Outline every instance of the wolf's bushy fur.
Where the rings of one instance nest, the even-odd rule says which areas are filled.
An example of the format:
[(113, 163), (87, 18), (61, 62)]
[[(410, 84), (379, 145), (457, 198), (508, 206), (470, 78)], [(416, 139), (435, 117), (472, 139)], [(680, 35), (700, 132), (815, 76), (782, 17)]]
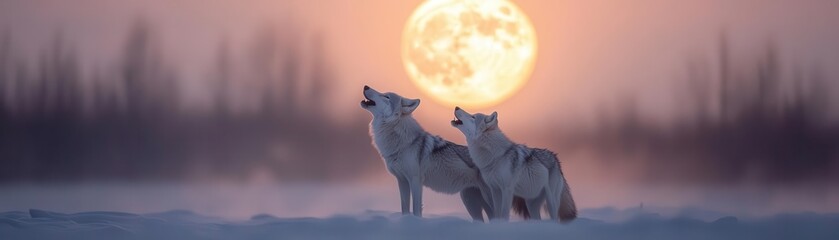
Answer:
[[(498, 129), (497, 113), (487, 115), (478, 113), (474, 115), (468, 113), (457, 107), (452, 125), (460, 130), (466, 137), (470, 154), (480, 170), (485, 183), (489, 189), (495, 217), (509, 219), (511, 204), (521, 212), (523, 204), (527, 210), (527, 217), (539, 219), (541, 205), (545, 200), (551, 219), (558, 219), (564, 222), (576, 218), (576, 209), (567, 183), (562, 172), (558, 159), (554, 153), (544, 149), (536, 149), (512, 142)], [(514, 202), (513, 195), (521, 196), (524, 200)]]
[(425, 186), (437, 192), (451, 194), (460, 192), (463, 202), (471, 216), (476, 220), (483, 220), (482, 210), (487, 210), (488, 216), (492, 216), (489, 205), (484, 199), (489, 197), (481, 195), (487, 191), (480, 191), (486, 187), (481, 180), (479, 172), (469, 155), (467, 147), (455, 144), (425, 131), (410, 114), (419, 106), (419, 100), (404, 98), (394, 93), (380, 93), (369, 87), (365, 86), (364, 92), (365, 100), (361, 102), (361, 107), (371, 112), (373, 119), (370, 124), (370, 133), (373, 140), (373, 144), (382, 157), (389, 172), (396, 177), (401, 197), (402, 213), (409, 214), (409, 201), (413, 200), (413, 215), (422, 216), (422, 187)]
[[(564, 180), (564, 189), (561, 194), (560, 199), (560, 203), (558, 215), (561, 222), (569, 222), (577, 217), (577, 210), (567, 180)], [(532, 219), (526, 205), (526, 201), (521, 198), (517, 197), (513, 199), (512, 210), (517, 214), (521, 216), (525, 219)], [(556, 154), (546, 149), (533, 149), (537, 151), (551, 154), (547, 156), (539, 159), (549, 159), (551, 158), (556, 159), (556, 164), (559, 169), (560, 173), (564, 176), (559, 160)]]

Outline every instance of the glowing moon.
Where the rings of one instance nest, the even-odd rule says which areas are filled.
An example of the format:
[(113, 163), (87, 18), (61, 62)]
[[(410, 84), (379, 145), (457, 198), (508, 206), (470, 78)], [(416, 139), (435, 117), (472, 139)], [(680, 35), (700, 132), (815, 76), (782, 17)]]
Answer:
[(504, 0), (429, 0), (416, 9), (409, 19), (403, 32), (402, 47), (402, 56), (405, 67), (411, 79), (423, 92), (444, 105), (477, 108), (483, 108), (495, 105), (508, 98), (518, 91), (530, 77), (536, 57), (536, 41), (535, 30), (525, 14), (511, 2)]

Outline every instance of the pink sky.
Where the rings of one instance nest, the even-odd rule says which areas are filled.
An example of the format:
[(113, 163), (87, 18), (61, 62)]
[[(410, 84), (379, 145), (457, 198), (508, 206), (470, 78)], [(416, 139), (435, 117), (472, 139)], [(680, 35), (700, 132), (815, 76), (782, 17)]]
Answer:
[[(512, 138), (527, 143), (539, 143), (527, 135), (545, 130), (538, 127), (549, 124), (568, 127), (591, 124), (599, 110), (614, 106), (631, 93), (636, 94), (646, 118), (669, 119), (679, 105), (674, 100), (679, 81), (685, 78), (685, 65), (689, 59), (700, 58), (713, 63), (720, 32), (724, 29), (729, 35), (735, 58), (747, 60), (757, 56), (770, 40), (779, 46), (783, 68), (820, 66), (826, 76), (839, 76), (839, 2), (810, 0), (674, 1), (660, 0), (610, 1), (604, 0), (515, 0), (535, 26), (539, 42), (538, 56), (532, 78), (517, 95), (496, 107), (471, 111), (499, 111), (503, 127)], [(247, 45), (258, 28), (268, 25), (298, 29), (289, 33), (305, 42), (320, 34), (324, 38), (330, 62), (336, 67), (336, 78), (332, 81), (340, 92), (327, 97), (332, 103), (335, 116), (363, 111), (358, 108), (361, 87), (366, 84), (383, 91), (395, 91), (405, 96), (425, 99), (415, 115), (428, 130), (459, 143), (465, 142), (459, 132), (449, 126), (452, 108), (435, 103), (418, 91), (407, 78), (401, 60), (400, 49), (402, 29), (407, 18), (421, 1), (354, 0), (294, 1), (249, 0), (245, 1), (193, 0), (113, 1), (109, 0), (45, 1), (10, 0), (0, 2), (0, 30), (11, 30), (18, 51), (31, 53), (47, 43), (58, 28), (80, 48), (88, 66), (108, 66), (121, 49), (129, 23), (138, 16), (144, 16), (159, 30), (168, 57), (175, 60), (186, 82), (190, 107), (204, 107), (202, 87), (221, 40), (226, 38), (235, 45)], [(570, 178), (578, 185), (581, 207), (615, 205), (608, 196), (622, 195), (626, 200), (623, 205), (633, 205), (645, 198), (644, 194), (659, 194), (656, 190), (638, 191), (610, 182), (621, 177), (596, 175), (601, 169), (579, 160), (567, 165)], [(702, 193), (686, 191), (667, 198), (672, 203), (681, 201), (701, 203)], [(836, 195), (827, 194), (823, 197), (809, 198), (814, 209), (837, 209), (829, 203)], [(801, 199), (780, 198), (762, 203), (766, 207), (795, 208), (784, 201), (800, 203)]]
[[(539, 42), (538, 57), (532, 79), (520, 92), (509, 100), (490, 109), (499, 111), (511, 127), (525, 122), (558, 121), (576, 124), (590, 122), (600, 107), (615, 105), (629, 93), (636, 93), (648, 117), (669, 116), (673, 108), (674, 82), (684, 80), (687, 59), (698, 58), (713, 62), (720, 32), (724, 28), (729, 34), (735, 54), (744, 59), (757, 55), (771, 39), (779, 46), (784, 67), (803, 67), (820, 66), (827, 76), (839, 76), (839, 48), (835, 47), (839, 34), (835, 24), (839, 19), (835, 12), (839, 4), (834, 1), (680, 1), (646, 0), (628, 2), (521, 0), (515, 2), (529, 15), (537, 31)], [(126, 28), (136, 16), (144, 16), (158, 28), (168, 57), (175, 58), (189, 86), (200, 86), (215, 55), (215, 49), (223, 37), (235, 44), (247, 44), (258, 28), (268, 25), (301, 29), (296, 34), (306, 42), (318, 34), (324, 36), (330, 60), (337, 67), (338, 75), (334, 82), (343, 90), (333, 100), (348, 104), (334, 104), (337, 115), (359, 110), (352, 107), (359, 97), (358, 90), (363, 84), (413, 97), (425, 98), (409, 81), (402, 66), (400, 54), (401, 31), (407, 18), (421, 1), (380, 1), (370, 0), (348, 1), (207, 1), (191, 0), (169, 1), (121, 1), (91, 0), (71, 1), (44, 0), (40, 1), (5, 1), (0, 4), (0, 29), (10, 29), (20, 50), (31, 51), (49, 41), (55, 30), (60, 29), (81, 48), (90, 65), (107, 65), (116, 55), (124, 39)], [(431, 129), (452, 138), (456, 136), (446, 121), (451, 109), (426, 100), (417, 116)], [(203, 105), (200, 87), (189, 88), (189, 105)]]

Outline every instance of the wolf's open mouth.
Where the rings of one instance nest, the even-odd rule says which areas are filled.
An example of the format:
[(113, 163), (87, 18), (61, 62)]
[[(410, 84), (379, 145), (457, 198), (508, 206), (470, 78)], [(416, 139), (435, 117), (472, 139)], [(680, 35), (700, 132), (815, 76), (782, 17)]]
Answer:
[(462, 125), (463, 123), (462, 121), (455, 116), (455, 117), (452, 121), (451, 119), (451, 124), (454, 126), (458, 125)]
[(366, 84), (363, 89), (362, 96), (363, 94), (364, 98), (361, 102), (361, 105), (366, 108), (367, 107), (376, 105), (375, 101), (371, 100), (366, 94), (367, 90), (368, 90), (372, 89), (368, 86)]
[(371, 100), (370, 99), (366, 97), (366, 95), (365, 94), (365, 99), (362, 100), (361, 103), (362, 104), (365, 106), (374, 106), (376, 105), (375, 101)]

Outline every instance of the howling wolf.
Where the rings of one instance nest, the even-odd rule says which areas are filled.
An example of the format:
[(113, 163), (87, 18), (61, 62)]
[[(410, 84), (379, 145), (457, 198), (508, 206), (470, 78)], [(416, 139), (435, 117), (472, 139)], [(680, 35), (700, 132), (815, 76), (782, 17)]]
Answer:
[(567, 222), (576, 218), (576, 208), (567, 183), (562, 172), (558, 159), (554, 153), (544, 149), (536, 149), (512, 142), (501, 131), (498, 126), (497, 112), (487, 115), (479, 113), (472, 115), (456, 106), (454, 113), (455, 119), (450, 123), (465, 135), (470, 155), (479, 169), (482, 177), (490, 192), (492, 207), (495, 211), (494, 216), (503, 219), (509, 219), (511, 206), (514, 195), (523, 198), (530, 217), (540, 220), (540, 211), (543, 201), (547, 200), (547, 209), (552, 220)]
[(478, 170), (473, 163), (465, 146), (455, 144), (425, 131), (412, 116), (412, 112), (419, 106), (421, 100), (404, 98), (395, 93), (381, 93), (365, 85), (363, 92), (364, 98), (360, 103), (362, 108), (370, 112), (373, 118), (370, 124), (370, 132), (374, 145), (382, 157), (389, 172), (396, 177), (401, 197), (402, 214), (409, 214), (409, 201), (413, 195), (413, 215), (422, 216), (422, 189), (423, 185), (437, 192), (452, 194), (459, 192), (464, 205), (474, 220), (483, 221), (483, 210), (492, 219), (490, 204), (484, 200), (490, 197), (482, 195), (486, 192)]

